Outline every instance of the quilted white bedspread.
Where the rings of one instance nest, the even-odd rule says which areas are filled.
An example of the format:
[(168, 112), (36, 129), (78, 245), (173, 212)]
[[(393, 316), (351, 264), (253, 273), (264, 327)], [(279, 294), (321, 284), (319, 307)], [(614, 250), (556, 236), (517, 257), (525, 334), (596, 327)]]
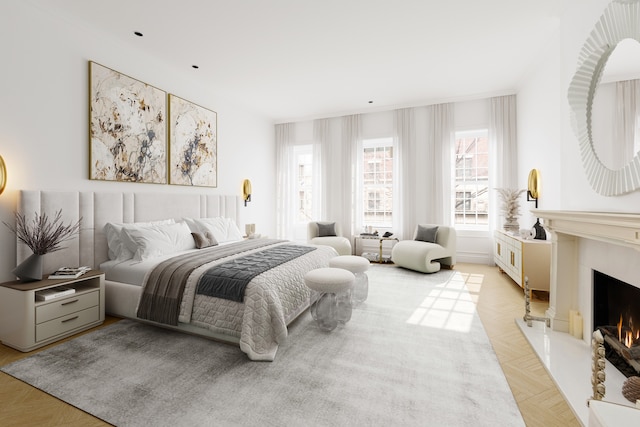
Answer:
[(204, 265), (193, 272), (187, 282), (181, 304), (179, 321), (192, 324), (215, 332), (240, 338), (240, 348), (252, 360), (273, 361), (279, 345), (287, 338), (287, 325), (309, 306), (309, 291), (303, 280), (305, 273), (313, 269), (327, 266), (330, 259), (338, 254), (332, 247), (318, 245), (317, 249), (256, 276), (246, 287), (244, 303), (196, 294), (196, 289), (199, 277), (209, 268), (217, 263), (227, 261), (228, 258)]

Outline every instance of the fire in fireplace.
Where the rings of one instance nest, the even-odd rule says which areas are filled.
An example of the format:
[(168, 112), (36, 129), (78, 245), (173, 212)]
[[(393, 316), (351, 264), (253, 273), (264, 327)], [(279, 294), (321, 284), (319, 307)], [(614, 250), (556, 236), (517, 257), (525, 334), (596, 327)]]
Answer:
[(640, 338), (640, 329), (634, 327), (633, 318), (629, 317), (626, 322), (621, 313), (620, 319), (617, 325), (618, 337), (619, 342), (625, 345), (625, 347), (630, 349), (639, 345), (635, 343), (637, 343)]
[(640, 375), (640, 288), (624, 282), (600, 272), (594, 270), (593, 279), (594, 311), (593, 315), (594, 323), (594, 330), (600, 329), (605, 338), (606, 358), (627, 377)]

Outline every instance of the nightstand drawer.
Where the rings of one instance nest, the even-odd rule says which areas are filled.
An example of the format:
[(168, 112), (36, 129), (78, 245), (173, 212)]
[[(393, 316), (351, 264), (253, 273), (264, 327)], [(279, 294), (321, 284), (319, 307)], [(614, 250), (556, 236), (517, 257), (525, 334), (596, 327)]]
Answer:
[(36, 341), (42, 341), (55, 336), (100, 320), (100, 311), (98, 305), (90, 308), (62, 317), (43, 323), (36, 325)]
[(42, 323), (95, 306), (99, 306), (99, 291), (97, 290), (92, 292), (79, 295), (74, 295), (67, 297), (63, 297), (59, 300), (56, 300), (36, 307), (36, 324)]

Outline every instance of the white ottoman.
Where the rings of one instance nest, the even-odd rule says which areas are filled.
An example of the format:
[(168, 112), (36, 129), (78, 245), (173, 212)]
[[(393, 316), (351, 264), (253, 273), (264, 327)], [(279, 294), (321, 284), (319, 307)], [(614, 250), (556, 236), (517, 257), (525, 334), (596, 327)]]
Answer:
[(312, 291), (310, 312), (320, 329), (327, 331), (331, 331), (337, 327), (338, 323), (345, 323), (350, 320), (352, 311), (351, 296), (351, 290), (355, 281), (355, 277), (353, 273), (344, 269), (327, 267), (329, 268), (321, 268), (309, 271), (304, 277), (305, 283)]
[(345, 255), (332, 258), (329, 262), (330, 267), (345, 269), (351, 272), (355, 275), (355, 281), (352, 292), (352, 300), (354, 304), (358, 304), (366, 300), (368, 295), (368, 277), (366, 273), (371, 263), (366, 259), (360, 256)]

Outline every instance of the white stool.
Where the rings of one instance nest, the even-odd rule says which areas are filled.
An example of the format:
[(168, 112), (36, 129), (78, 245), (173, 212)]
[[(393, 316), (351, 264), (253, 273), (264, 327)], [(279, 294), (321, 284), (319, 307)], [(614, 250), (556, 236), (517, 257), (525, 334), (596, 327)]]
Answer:
[(311, 297), (311, 304), (310, 311), (312, 316), (317, 323), (320, 329), (327, 331), (331, 331), (337, 327), (338, 323), (345, 323), (349, 321), (352, 313), (351, 294), (351, 290), (355, 281), (355, 275), (347, 270), (336, 268), (320, 268), (307, 272), (304, 277), (305, 284), (314, 291)]
[(366, 300), (368, 295), (368, 277), (366, 273), (371, 263), (366, 259), (360, 256), (345, 255), (332, 258), (329, 262), (329, 266), (331, 267), (344, 269), (349, 271), (355, 275), (355, 281), (352, 293), (352, 300), (354, 304), (358, 304)]

